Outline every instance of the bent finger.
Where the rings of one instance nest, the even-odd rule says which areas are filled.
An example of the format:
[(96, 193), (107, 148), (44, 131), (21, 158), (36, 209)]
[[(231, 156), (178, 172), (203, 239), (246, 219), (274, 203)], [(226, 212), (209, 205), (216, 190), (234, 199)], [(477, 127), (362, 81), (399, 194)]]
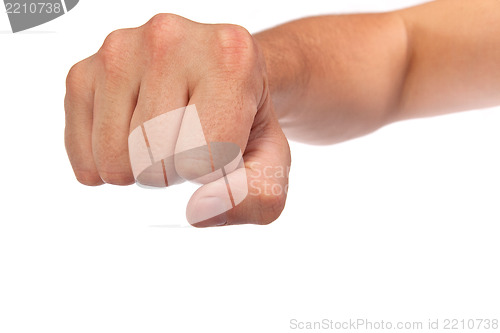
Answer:
[(94, 77), (91, 57), (78, 63), (72, 67), (68, 74), (66, 82), (65, 111), (65, 145), (68, 156), (76, 177), (79, 182), (86, 185), (93, 186), (103, 184), (96, 167), (92, 151), (92, 131), (93, 115), (94, 93)]

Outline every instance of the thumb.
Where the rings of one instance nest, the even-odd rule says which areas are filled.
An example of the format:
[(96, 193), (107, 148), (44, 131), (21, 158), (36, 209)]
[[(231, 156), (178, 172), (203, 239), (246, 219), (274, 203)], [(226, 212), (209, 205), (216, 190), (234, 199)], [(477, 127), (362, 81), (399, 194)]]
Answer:
[(202, 227), (241, 224), (267, 224), (277, 219), (284, 208), (288, 186), (288, 177), (291, 159), (288, 144), (275, 116), (270, 101), (266, 101), (255, 117), (255, 122), (243, 156), (231, 160), (230, 156), (235, 156), (234, 149), (229, 155), (229, 145), (224, 144), (209, 144), (215, 160), (219, 159), (233, 162), (219, 168), (219, 174), (213, 178), (206, 178), (204, 184), (192, 196), (187, 206), (187, 219), (193, 226)]

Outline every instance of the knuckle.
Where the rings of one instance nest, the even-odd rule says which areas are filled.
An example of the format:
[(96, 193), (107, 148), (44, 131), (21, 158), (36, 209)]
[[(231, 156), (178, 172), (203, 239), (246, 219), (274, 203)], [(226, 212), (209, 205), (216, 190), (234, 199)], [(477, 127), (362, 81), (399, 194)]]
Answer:
[(112, 32), (108, 35), (104, 41), (100, 51), (101, 51), (101, 55), (115, 55), (121, 52), (125, 45), (127, 38), (127, 34), (124, 29), (116, 30)]
[(157, 14), (151, 18), (145, 26), (145, 40), (149, 48), (153, 50), (165, 51), (167, 47), (171, 46), (179, 41), (180, 41), (180, 35), (182, 27), (183, 18), (173, 14)]
[(129, 38), (128, 34), (125, 29), (114, 31), (107, 36), (102, 46), (98, 52), (98, 57), (101, 61), (103, 68), (106, 73), (114, 73), (120, 71), (126, 59), (127, 51), (130, 46)]
[(161, 31), (168, 31), (173, 28), (175, 28), (179, 24), (182, 19), (180, 16), (174, 14), (168, 13), (162, 13), (154, 15), (147, 23), (148, 28), (153, 30), (156, 31), (160, 30)]
[(81, 83), (85, 75), (85, 73), (83, 67), (83, 63), (82, 61), (78, 63), (77, 63), (71, 67), (68, 73), (66, 80), (66, 86), (68, 91), (73, 91), (78, 88), (80, 81)]
[(229, 65), (233, 64), (243, 69), (246, 68), (253, 64), (256, 59), (256, 49), (253, 38), (249, 32), (243, 27), (236, 25), (231, 25), (221, 25), (217, 30), (216, 37), (216, 41), (218, 48), (220, 59), (225, 65)]
[(89, 97), (89, 87), (91, 87), (91, 82), (90, 84), (91, 77), (88, 66), (85, 60), (72, 66), (67, 75), (66, 82), (66, 92), (64, 100), (64, 107), (66, 118), (71, 113), (72, 107), (75, 103), (79, 103), (83, 100), (87, 100)]

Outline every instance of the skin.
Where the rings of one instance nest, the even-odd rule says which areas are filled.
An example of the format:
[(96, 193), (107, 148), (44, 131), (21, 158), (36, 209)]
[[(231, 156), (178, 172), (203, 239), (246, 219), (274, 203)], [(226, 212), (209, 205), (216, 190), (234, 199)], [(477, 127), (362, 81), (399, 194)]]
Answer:
[[(191, 104), (196, 104), (207, 141), (236, 143), (244, 154), (247, 177), (253, 188), (261, 186), (261, 190), (248, 196), (242, 203), (224, 214), (195, 225), (199, 227), (246, 223), (267, 224), (277, 219), (285, 205), (286, 191), (275, 194), (263, 188), (275, 185), (285, 189), (288, 177), (267, 170), (287, 170), (291, 164), (287, 138), (312, 144), (332, 144), (367, 134), (395, 121), (500, 105), (500, 0), (441, 0), (389, 13), (311, 17), (295, 21), (252, 35), (240, 26), (200, 24), (172, 14), (158, 14), (142, 27), (115, 31), (109, 35), (98, 53), (72, 66), (67, 79), (65, 143), (77, 180), (86, 185), (114, 184), (125, 185), (134, 183), (128, 152), (127, 139), (130, 132), (144, 122), (167, 111)], [(188, 213), (198, 209), (192, 199), (187, 206)], [(194, 194), (202, 197), (205, 185)]]

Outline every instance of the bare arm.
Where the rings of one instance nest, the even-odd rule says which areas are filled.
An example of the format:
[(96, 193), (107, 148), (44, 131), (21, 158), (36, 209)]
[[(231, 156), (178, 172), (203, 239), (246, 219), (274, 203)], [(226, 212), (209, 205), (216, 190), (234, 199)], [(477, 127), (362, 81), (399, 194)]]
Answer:
[(323, 144), (339, 142), (369, 133), (393, 121), (418, 117), (435, 115), (500, 104), (500, 0), (442, 0), (394, 12), (375, 14), (321, 16), (304, 19), (288, 23), (255, 35), (263, 50), (266, 60), (272, 96), (281, 125), (289, 138), (310, 143)]
[[(192, 224), (199, 227), (248, 223), (266, 224), (276, 220), (284, 207), (288, 185), (288, 170), (291, 162), (288, 143), (279, 124), (290, 138), (316, 144), (334, 143), (366, 134), (394, 121), (500, 104), (500, 0), (441, 0), (424, 5), (391, 13), (313, 17), (292, 22), (253, 36), (239, 26), (200, 24), (172, 14), (158, 14), (141, 27), (118, 30), (109, 35), (97, 53), (73, 66), (67, 77), (65, 142), (69, 158), (78, 180), (86, 185), (139, 183), (162, 188), (186, 179), (199, 180), (203, 185), (193, 194), (185, 213)], [(222, 143), (232, 149), (212, 151), (212, 144)]]

